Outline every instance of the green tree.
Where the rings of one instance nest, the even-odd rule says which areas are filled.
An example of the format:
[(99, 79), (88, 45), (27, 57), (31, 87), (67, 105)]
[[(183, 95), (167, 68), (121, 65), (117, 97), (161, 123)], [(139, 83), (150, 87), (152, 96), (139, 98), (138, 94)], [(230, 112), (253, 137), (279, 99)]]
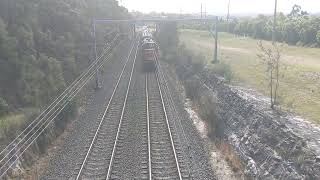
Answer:
[[(47, 104), (51, 97), (56, 94), (67, 84), (73, 81), (73, 80), (82, 68), (87, 66), (90, 52), (92, 20), (94, 18), (108, 18), (121, 19), (130, 17), (128, 11), (124, 8), (119, 6), (117, 0), (95, 0), (89, 1), (67, 0), (61, 1), (43, 0), (39, 1), (35, 0), (0, 0), (0, 95), (4, 97), (8, 103), (14, 107), (39, 106)], [(105, 33), (105, 26), (99, 26), (97, 34), (100, 37), (102, 33)], [(112, 26), (107, 29), (111, 31), (116, 29), (116, 26)], [(98, 42), (102, 44), (103, 38), (99, 38)]]
[[(317, 38), (317, 33), (320, 28), (320, 17), (313, 16), (302, 10), (301, 6), (297, 5), (294, 5), (290, 14), (286, 15), (282, 13), (277, 13), (276, 40), (280, 42), (285, 42), (289, 44), (296, 45), (296, 44), (303, 45), (313, 46), (317, 43), (319, 45)], [(248, 35), (254, 38), (268, 40), (272, 40), (272, 34), (273, 26), (272, 28), (273, 21), (272, 16), (259, 15), (254, 18), (243, 18), (233, 19), (230, 23), (230, 27), (229, 32), (240, 35)], [(226, 21), (223, 21), (219, 27), (219, 31), (227, 31)]]
[(317, 33), (316, 38), (317, 36), (317, 42), (319, 46), (320, 44), (320, 29)]
[(6, 101), (1, 97), (0, 98), (0, 116), (1, 116), (7, 113), (9, 108), (9, 107)]
[(265, 65), (266, 69), (266, 74), (268, 82), (268, 86), (270, 91), (270, 97), (271, 107), (273, 110), (276, 104), (277, 106), (279, 102), (278, 99), (279, 82), (280, 74), (280, 60), (281, 56), (280, 49), (279, 45), (276, 43), (272, 43), (272, 47), (270, 48), (269, 48), (264, 45), (263, 45), (262, 41), (259, 41), (258, 45), (260, 52), (258, 56), (261, 60), (262, 64)]
[(163, 53), (165, 57), (165, 59), (170, 59), (175, 58), (177, 52), (176, 51), (176, 50), (178, 46), (178, 39), (177, 28), (177, 24), (173, 22), (168, 22), (170, 23), (162, 23), (160, 26), (160, 30), (158, 36), (157, 36), (159, 44)]

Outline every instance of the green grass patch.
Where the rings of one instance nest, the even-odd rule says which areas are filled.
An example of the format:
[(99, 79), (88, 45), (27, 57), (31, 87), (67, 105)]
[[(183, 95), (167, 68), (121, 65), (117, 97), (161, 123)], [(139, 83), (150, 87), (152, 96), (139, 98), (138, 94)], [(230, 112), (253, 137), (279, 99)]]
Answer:
[(37, 113), (38, 110), (35, 108), (26, 108), (18, 112), (7, 114), (9, 115), (1, 116), (0, 119), (0, 138), (10, 138), (15, 135), (19, 132), (20, 132), (23, 127), (25, 127), (26, 123), (31, 119), (34, 118)]
[[(282, 52), (281, 65), (283, 76), (280, 81), (280, 96), (281, 104), (284, 109), (291, 110), (307, 119), (320, 124), (320, 49), (294, 46), (282, 45)], [(219, 59), (225, 64), (230, 65), (232, 72), (232, 83), (238, 84), (255, 89), (265, 95), (268, 96), (269, 91), (266, 80), (265, 67), (261, 64), (257, 54), (259, 52), (257, 44), (258, 40), (246, 37), (235, 37), (234, 35), (226, 33), (219, 33)], [(186, 47), (194, 52), (204, 56), (207, 62), (212, 61), (213, 57), (214, 40), (207, 31), (189, 30), (180, 30), (179, 34), (180, 42), (186, 45)], [(271, 43), (263, 41), (267, 45)]]
[(8, 132), (7, 132), (10, 128), (11, 127), (18, 127), (22, 126), (25, 122), (26, 121), (26, 117), (24, 113), (18, 113), (16, 114), (12, 114), (4, 116), (0, 118), (0, 136), (2, 137), (6, 136)]

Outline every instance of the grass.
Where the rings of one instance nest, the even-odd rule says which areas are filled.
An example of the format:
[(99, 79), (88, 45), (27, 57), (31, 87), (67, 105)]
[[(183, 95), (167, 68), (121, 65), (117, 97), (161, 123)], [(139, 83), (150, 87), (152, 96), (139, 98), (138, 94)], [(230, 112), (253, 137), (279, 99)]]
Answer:
[(241, 162), (239, 155), (237, 155), (235, 151), (232, 147), (231, 145), (230, 145), (226, 142), (222, 140), (219, 140), (216, 144), (217, 146), (223, 154), (226, 159), (226, 160), (231, 167), (234, 172), (240, 172), (242, 177), (243, 176), (245, 175), (241, 172), (244, 172), (244, 168)]
[[(282, 50), (282, 72), (283, 76), (280, 81), (280, 94), (281, 106), (287, 110), (291, 110), (309, 120), (316, 123), (320, 124), (320, 49), (283, 45)], [(234, 35), (226, 33), (219, 33), (219, 59), (230, 66), (233, 73), (233, 78), (232, 83), (238, 84), (255, 89), (259, 92), (267, 96), (269, 92), (266, 81), (265, 68), (260, 62), (257, 56), (259, 51), (257, 46), (258, 40), (250, 38), (234, 37)], [(213, 57), (214, 40), (207, 31), (189, 30), (183, 29), (185, 30), (180, 30), (180, 42), (185, 44), (187, 48), (206, 57), (207, 62), (211, 61)], [(264, 41), (263, 43), (267, 45), (271, 43)]]
[(15, 127), (19, 127), (23, 125), (25, 123), (26, 119), (26, 115), (23, 113), (19, 113), (15, 114), (12, 114), (4, 116), (0, 118), (0, 137), (2, 137), (6, 136), (6, 131), (10, 129), (8, 128), (15, 126)]
[(31, 120), (29, 119), (32, 118), (37, 114), (39, 110), (36, 108), (23, 108), (25, 109), (21, 109), (18, 111), (13, 113), (9, 113), (8, 115), (1, 116), (0, 119), (0, 138), (5, 138), (3, 139), (10, 138), (8, 139), (13, 138), (10, 136), (13, 136), (18, 133), (22, 130), (21, 128), (25, 127), (26, 123), (27, 123)]

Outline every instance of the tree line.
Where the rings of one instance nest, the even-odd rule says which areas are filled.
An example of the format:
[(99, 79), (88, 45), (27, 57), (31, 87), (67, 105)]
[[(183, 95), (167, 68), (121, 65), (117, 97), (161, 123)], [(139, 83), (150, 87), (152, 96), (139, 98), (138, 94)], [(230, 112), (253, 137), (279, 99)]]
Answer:
[[(283, 13), (277, 13), (276, 34), (276, 40), (279, 42), (283, 42), (287, 43), (291, 45), (298, 45), (314, 47), (320, 47), (320, 17), (313, 15), (309, 14), (305, 11), (303, 11), (299, 5), (294, 5), (291, 12), (286, 15)], [(268, 40), (272, 40), (273, 22), (273, 16), (261, 15), (256, 16), (258, 17), (252, 17), (232, 18), (227, 21), (226, 19), (221, 19), (218, 25), (219, 31), (225, 32), (229, 32), (237, 35), (244, 36), (249, 36), (258, 39)], [(183, 26), (186, 28), (189, 28), (206, 30), (214, 27), (213, 23), (205, 25), (202, 23), (191, 23)]]
[[(285, 42), (291, 45), (295, 45), (320, 46), (320, 17), (313, 16), (304, 11), (302, 11), (300, 6), (296, 5), (292, 9), (291, 13), (286, 15), (282, 13), (277, 14), (276, 33), (276, 40), (280, 42)], [(222, 29), (240, 35), (250, 36), (254, 38), (268, 40), (272, 40), (273, 16), (260, 15), (256, 18), (252, 18), (236, 19), (231, 21), (228, 28), (228, 22), (222, 23)]]
[[(90, 48), (92, 45), (92, 33), (91, 27), (93, 18), (126, 18), (130, 15), (125, 8), (119, 6), (117, 0), (40, 0), (0, 0), (0, 107), (0, 112), (3, 113), (14, 110), (18, 108), (31, 107), (39, 107), (45, 105), (62, 90), (80, 73), (81, 69), (87, 65), (90, 58)], [(105, 30), (100, 30), (101, 34)], [(109, 27), (110, 30), (115, 27)]]

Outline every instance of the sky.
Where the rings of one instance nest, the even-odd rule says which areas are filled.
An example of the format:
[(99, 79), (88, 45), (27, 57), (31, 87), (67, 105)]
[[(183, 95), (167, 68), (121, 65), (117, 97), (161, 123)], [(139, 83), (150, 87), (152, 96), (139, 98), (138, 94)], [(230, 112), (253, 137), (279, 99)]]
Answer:
[[(227, 10), (228, 0), (118, 0), (122, 6), (124, 6), (130, 10), (128, 11), (138, 11), (146, 13), (153, 12), (182, 13), (200, 13), (201, 3), (206, 7), (206, 11), (210, 14), (226, 14)], [(230, 0), (230, 14), (272, 14), (274, 7), (274, 0)], [(312, 13), (320, 12), (320, 0), (278, 0), (278, 11), (288, 13), (291, 11), (293, 5), (296, 4), (302, 6), (302, 10)]]

